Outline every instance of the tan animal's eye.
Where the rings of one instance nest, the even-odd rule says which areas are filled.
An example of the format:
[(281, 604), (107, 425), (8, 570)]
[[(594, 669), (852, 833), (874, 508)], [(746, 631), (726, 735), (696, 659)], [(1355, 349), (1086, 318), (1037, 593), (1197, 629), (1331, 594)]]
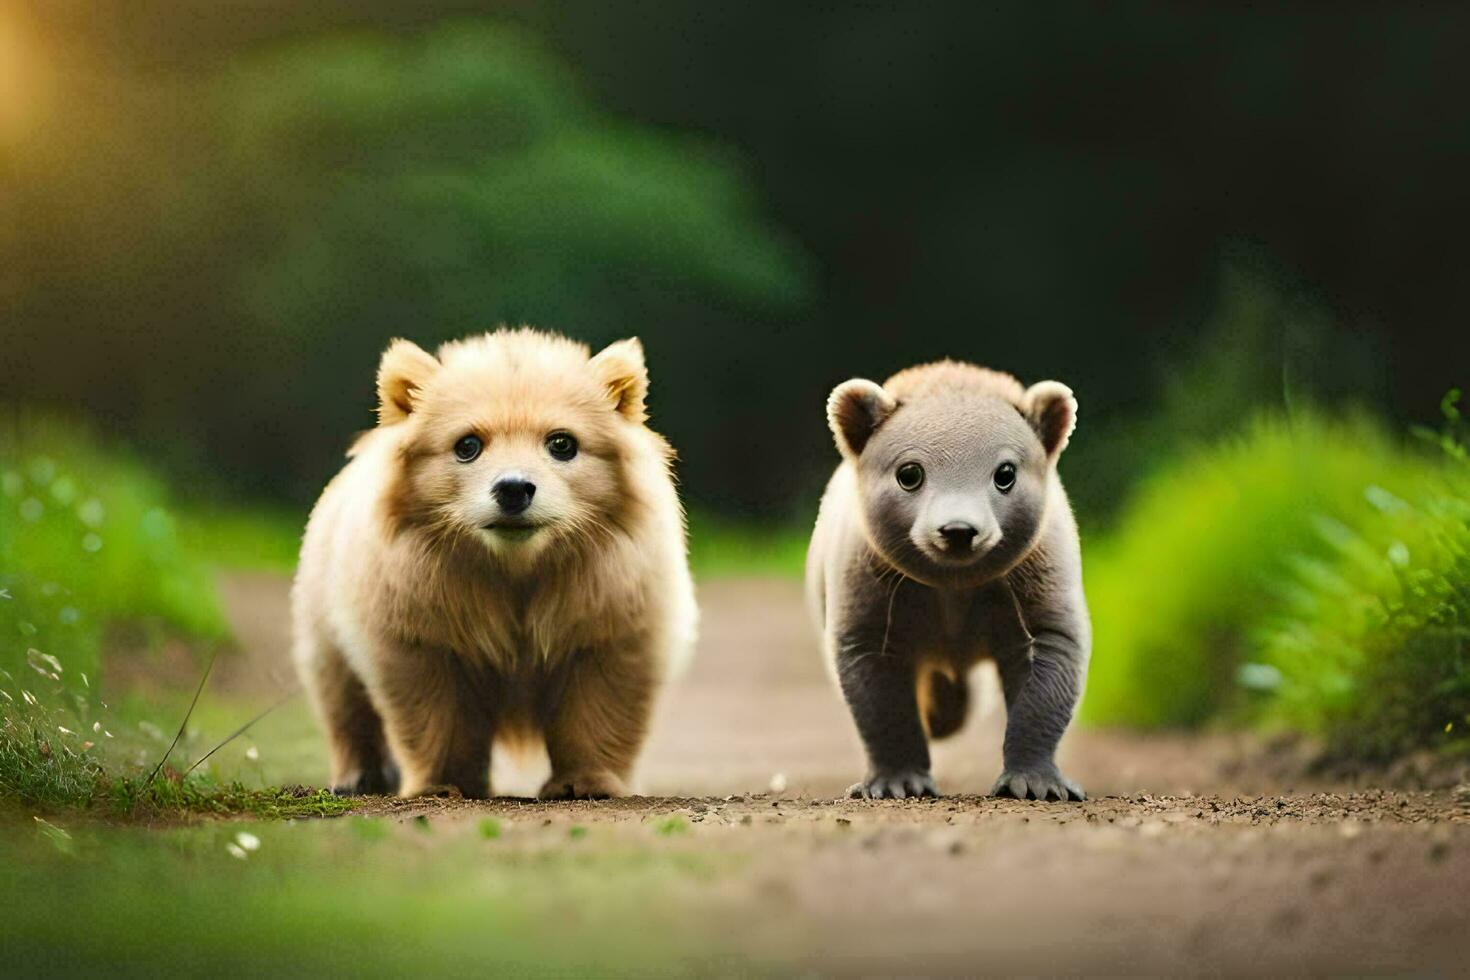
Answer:
[(993, 474), (993, 482), (997, 490), (1004, 494), (1009, 492), (1015, 485), (1017, 472), (1014, 464), (1007, 462), (1000, 465)]
[(896, 472), (896, 477), (898, 484), (903, 490), (911, 492), (916, 490), (922, 485), (924, 478), (924, 470), (920, 464), (912, 462), (901, 465)]
[(454, 447), (454, 453), (457, 459), (463, 463), (473, 462), (481, 453), (483, 445), (479, 437), (472, 435), (467, 435), (458, 440)]
[(547, 450), (552, 457), (558, 460), (565, 461), (569, 460), (576, 456), (578, 449), (578, 442), (570, 433), (562, 432), (556, 432), (548, 436), (545, 443)]

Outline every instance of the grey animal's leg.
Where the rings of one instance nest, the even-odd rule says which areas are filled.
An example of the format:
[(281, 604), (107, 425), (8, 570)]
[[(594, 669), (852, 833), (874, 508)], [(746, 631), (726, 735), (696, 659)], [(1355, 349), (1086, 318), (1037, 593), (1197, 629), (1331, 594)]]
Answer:
[(917, 699), (917, 666), (909, 657), (885, 651), (879, 643), (855, 641), (840, 644), (836, 661), (839, 681), (865, 747), (869, 763), (867, 777), (847, 790), (850, 797), (903, 799), (907, 797), (938, 796), (938, 791), (930, 772), (930, 757)]
[(1017, 609), (1017, 617), (994, 653), (1008, 710), (1003, 752), (1004, 770), (992, 790), (992, 795), (1041, 800), (1085, 800), (1083, 789), (1060, 772), (1054, 761), (1056, 749), (1071, 720), (1080, 697), (1087, 661), (1081, 642), (1065, 622), (1049, 623), (1032, 634), (1028, 633)]

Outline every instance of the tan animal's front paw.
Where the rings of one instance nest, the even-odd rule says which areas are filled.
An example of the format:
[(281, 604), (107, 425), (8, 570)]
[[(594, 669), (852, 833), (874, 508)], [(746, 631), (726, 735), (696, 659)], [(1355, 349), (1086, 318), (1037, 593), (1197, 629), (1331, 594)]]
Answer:
[(554, 774), (543, 786), (537, 795), (540, 800), (597, 799), (604, 799), (626, 795), (627, 791), (623, 781), (612, 773), (605, 770), (592, 770), (565, 774)]
[(386, 795), (395, 793), (400, 785), (400, 778), (397, 768), (389, 762), (379, 766), (366, 766), (346, 772), (334, 779), (330, 790), (334, 795), (350, 797), (368, 795)]
[(404, 799), (427, 797), (440, 797), (452, 799), (490, 799), (488, 780), (468, 778), (457, 780), (446, 780), (434, 781), (406, 774), (399, 788), (398, 797)]
[(1066, 777), (1053, 765), (1020, 769), (1005, 769), (992, 789), (991, 795), (998, 797), (1011, 797), (1022, 800), (1084, 801), (1087, 797), (1081, 787)]

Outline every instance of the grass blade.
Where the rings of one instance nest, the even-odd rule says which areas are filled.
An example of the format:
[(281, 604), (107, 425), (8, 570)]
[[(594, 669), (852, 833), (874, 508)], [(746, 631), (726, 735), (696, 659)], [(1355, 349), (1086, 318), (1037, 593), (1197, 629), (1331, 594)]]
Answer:
[(144, 784), (145, 788), (151, 785), (163, 767), (167, 759), (179, 742), (184, 732), (212, 670), (218, 654), (217, 649), (211, 656), (188, 709), (180, 724), (172, 742)]
[(244, 733), (261, 720), (294, 697), (299, 692), (299, 688), (289, 691), (278, 700), (255, 716), (208, 751), (185, 770), (184, 775), (186, 776), (222, 748)]

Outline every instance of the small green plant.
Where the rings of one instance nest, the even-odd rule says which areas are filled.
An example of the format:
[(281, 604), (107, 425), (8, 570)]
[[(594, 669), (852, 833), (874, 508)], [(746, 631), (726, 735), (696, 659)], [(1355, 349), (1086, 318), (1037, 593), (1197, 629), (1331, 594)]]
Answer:
[(13, 679), (5, 672), (5, 686), (0, 687), (0, 800), (51, 810), (91, 806), (104, 772), (94, 740), (106, 738), (101, 727), (83, 737), (73, 715), (44, 702), (23, 685), (10, 686)]
[[(203, 771), (184, 773), (160, 764), (167, 742), (160, 733), (152, 739), (137, 735), (141, 726), (123, 725), (97, 700), (67, 688), (56, 674), (21, 683), (7, 671), (0, 670), (0, 807), (15, 806), (48, 812), (85, 811), (114, 818), (196, 815), (251, 815), (264, 818), (326, 816), (346, 812), (353, 804), (326, 792), (296, 787), (249, 788), (237, 781), (223, 782)], [(58, 661), (48, 657), (41, 665), (61, 669)]]
[(674, 815), (663, 819), (657, 822), (654, 829), (659, 836), (675, 836), (689, 832), (690, 826), (686, 819), (678, 815)]

